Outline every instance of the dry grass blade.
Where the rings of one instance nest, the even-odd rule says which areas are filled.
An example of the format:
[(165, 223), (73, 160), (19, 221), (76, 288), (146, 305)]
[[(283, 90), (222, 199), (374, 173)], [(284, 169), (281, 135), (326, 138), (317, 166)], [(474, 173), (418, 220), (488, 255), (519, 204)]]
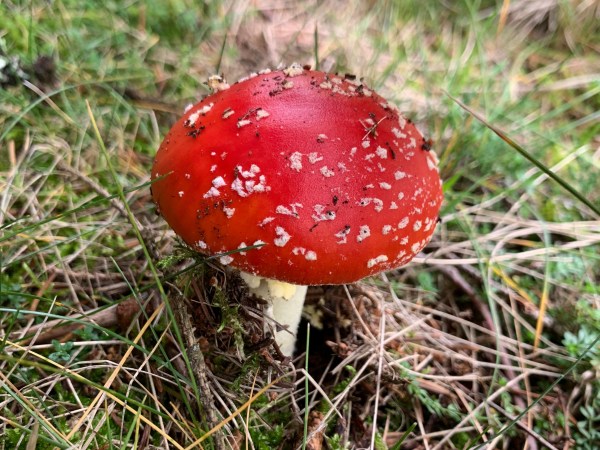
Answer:
[[(86, 409), (86, 410), (73, 426), (67, 437), (70, 440), (83, 424), (94, 409), (98, 403), (100, 403), (106, 394), (104, 391), (103, 392), (99, 392)], [(104, 384), (105, 389), (109, 389), (121, 370), (134, 349), (134, 345), (130, 345), (127, 349), (117, 367), (112, 372)], [(137, 344), (154, 321), (162, 312), (164, 308), (164, 304), (160, 304), (146, 321), (136, 336), (133, 340), (133, 344)]]
[(252, 406), (252, 405), (256, 400), (285, 377), (279, 377), (259, 390), (256, 394), (252, 395), (248, 400), (229, 416), (214, 427), (201, 437), (185, 448), (185, 450), (191, 450), (220, 430), (239, 415)]

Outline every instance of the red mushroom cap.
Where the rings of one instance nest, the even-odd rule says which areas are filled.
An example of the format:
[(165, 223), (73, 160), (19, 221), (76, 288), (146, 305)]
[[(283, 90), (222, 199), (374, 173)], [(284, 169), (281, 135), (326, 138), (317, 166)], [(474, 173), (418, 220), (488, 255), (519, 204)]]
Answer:
[(414, 125), (381, 97), (351, 76), (340, 77), (293, 65), (283, 70), (261, 72), (207, 97), (189, 109), (170, 131), (158, 150), (151, 178), (165, 177), (152, 184), (153, 197), (162, 215), (180, 237), (199, 252), (209, 255), (232, 252), (220, 258), (222, 262), (256, 275), (297, 284), (337, 284), (353, 282), (370, 275), (406, 264), (428, 243), (437, 224), (442, 195), (436, 155)]

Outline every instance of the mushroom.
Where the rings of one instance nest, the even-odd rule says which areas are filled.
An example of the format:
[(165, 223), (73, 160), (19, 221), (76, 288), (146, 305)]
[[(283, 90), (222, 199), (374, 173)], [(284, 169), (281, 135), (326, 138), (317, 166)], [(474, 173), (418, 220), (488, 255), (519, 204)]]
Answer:
[(315, 71), (294, 64), (282, 70), (266, 70), (230, 85), (220, 80), (214, 92), (189, 109), (171, 129), (158, 150), (152, 171), (152, 195), (163, 217), (186, 243), (202, 254), (218, 256), (221, 263), (239, 269), (253, 293), (267, 299), (271, 317), (281, 326), (275, 337), (284, 355), (292, 355), (307, 285), (350, 283), (406, 264), (427, 245), (437, 224), (442, 195), (437, 159), (430, 144), (398, 109), (351, 75), (341, 76)]

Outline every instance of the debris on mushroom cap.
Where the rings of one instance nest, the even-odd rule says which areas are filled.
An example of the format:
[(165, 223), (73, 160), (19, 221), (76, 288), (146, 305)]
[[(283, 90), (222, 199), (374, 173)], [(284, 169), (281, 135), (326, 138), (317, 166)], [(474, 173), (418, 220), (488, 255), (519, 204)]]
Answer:
[(228, 89), (230, 87), (226, 80), (220, 75), (213, 75), (208, 78), (207, 84), (210, 89), (214, 92), (216, 92)]
[(209, 79), (215, 92), (188, 110), (169, 132), (157, 153), (153, 169), (153, 197), (163, 216), (179, 236), (202, 254), (227, 255), (222, 262), (257, 275), (297, 284), (337, 284), (351, 282), (405, 264), (428, 243), (436, 227), (442, 196), (437, 157), (431, 149), (431, 143), (393, 106), (354, 77), (341, 77), (316, 71), (294, 64), (286, 68), (257, 73), (224, 89), (222, 76)]

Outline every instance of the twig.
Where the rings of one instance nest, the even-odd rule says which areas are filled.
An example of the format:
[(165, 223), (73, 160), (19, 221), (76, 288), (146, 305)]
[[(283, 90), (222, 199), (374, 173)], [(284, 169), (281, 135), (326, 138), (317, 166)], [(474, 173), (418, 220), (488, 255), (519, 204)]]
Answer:
[(19, 330), (11, 333), (9, 338), (12, 340), (20, 339), (26, 335), (31, 336), (21, 343), (25, 345), (34, 340), (36, 344), (42, 344), (50, 342), (84, 327), (86, 323), (93, 323), (101, 327), (109, 328), (118, 324), (125, 325), (130, 322), (134, 315), (139, 311), (140, 307), (136, 299), (129, 299), (121, 303), (102, 309), (100, 308), (92, 310), (83, 314), (47, 321), (30, 327), (25, 330)]
[[(207, 416), (209, 427), (214, 430), (220, 422), (216, 412), (217, 410), (208, 377), (209, 370), (205, 362), (204, 356), (201, 350), (199, 343), (194, 334), (195, 328), (192, 323), (190, 314), (184, 299), (181, 295), (175, 293), (169, 297), (174, 317), (181, 332), (186, 348), (193, 374), (196, 379), (201, 392), (202, 406)], [(226, 450), (224, 434), (220, 430), (214, 432), (214, 442), (216, 450)]]

